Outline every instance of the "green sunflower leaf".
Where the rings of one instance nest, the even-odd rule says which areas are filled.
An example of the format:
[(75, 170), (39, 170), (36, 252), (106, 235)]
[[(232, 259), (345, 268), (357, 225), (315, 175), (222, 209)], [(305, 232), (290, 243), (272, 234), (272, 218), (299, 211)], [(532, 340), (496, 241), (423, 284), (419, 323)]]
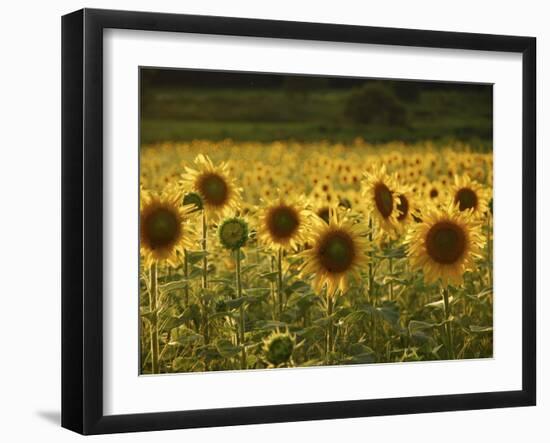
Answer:
[(240, 353), (241, 349), (239, 346), (235, 346), (232, 342), (226, 339), (221, 339), (216, 341), (216, 348), (220, 355), (225, 358), (231, 358), (235, 356)]
[(187, 251), (187, 258), (188, 264), (193, 265), (199, 262), (204, 258), (208, 256), (208, 252), (206, 251)]

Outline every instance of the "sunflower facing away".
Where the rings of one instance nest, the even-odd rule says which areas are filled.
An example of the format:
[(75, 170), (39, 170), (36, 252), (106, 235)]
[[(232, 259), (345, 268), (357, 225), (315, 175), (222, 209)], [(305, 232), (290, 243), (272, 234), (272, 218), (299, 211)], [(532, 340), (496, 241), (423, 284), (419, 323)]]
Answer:
[(140, 252), (144, 259), (144, 266), (149, 267), (152, 263), (165, 261), (172, 266), (177, 266), (179, 261), (177, 253), (193, 246), (193, 235), (186, 223), (194, 209), (193, 205), (181, 206), (181, 195), (175, 192), (164, 192), (160, 194), (141, 190), (140, 197)]
[(245, 245), (248, 240), (249, 234), (249, 229), (247, 221), (242, 218), (234, 217), (223, 220), (218, 229), (218, 237), (220, 242), (223, 247), (229, 250), (237, 250)]
[(349, 275), (359, 280), (360, 278), (359, 270), (367, 265), (368, 259), (367, 255), (368, 241), (362, 234), (361, 224), (354, 224), (348, 220), (339, 217), (335, 210), (331, 215), (329, 224), (317, 217), (314, 218), (312, 247), (300, 253), (305, 259), (301, 272), (303, 278), (315, 274), (313, 285), (315, 291), (320, 293), (325, 284), (331, 297), (338, 288), (341, 292), (347, 291)]
[(396, 228), (399, 212), (397, 208), (399, 201), (396, 191), (397, 185), (393, 177), (387, 174), (384, 164), (380, 169), (364, 174), (365, 178), (363, 184), (363, 195), (367, 212), (371, 214), (379, 227), (387, 233), (392, 234)]
[(439, 278), (445, 288), (449, 284), (462, 285), (464, 272), (474, 269), (475, 260), (481, 257), (481, 252), (484, 245), (484, 241), (481, 232), (480, 225), (472, 216), (471, 210), (461, 212), (457, 206), (451, 204), (444, 210), (432, 208), (423, 213), (423, 222), (413, 225), (406, 239), (411, 267), (423, 271), (425, 282), (430, 283), (436, 282)]
[(460, 176), (455, 176), (454, 183), (451, 192), (454, 204), (458, 205), (460, 211), (471, 210), (474, 216), (481, 216), (487, 212), (488, 208), (488, 204), (490, 197), (490, 192), (485, 187), (473, 180), (467, 175)]
[(240, 189), (236, 187), (234, 179), (231, 176), (228, 165), (224, 161), (215, 166), (207, 155), (200, 154), (196, 157), (195, 162), (197, 169), (187, 168), (182, 176), (184, 188), (193, 190), (198, 193), (207, 212), (218, 216), (229, 215), (237, 210), (240, 202)]
[(259, 214), (259, 228), (258, 232), (260, 240), (269, 247), (273, 249), (280, 247), (285, 248), (295, 248), (299, 245), (305, 243), (307, 239), (305, 234), (308, 232), (310, 223), (310, 213), (305, 209), (305, 203), (300, 199), (295, 200), (279, 198), (278, 200), (268, 201)]
[(270, 364), (271, 366), (276, 367), (284, 366), (291, 362), (292, 354), (296, 345), (296, 338), (287, 331), (283, 332), (277, 330), (263, 340), (263, 349), (266, 359)]

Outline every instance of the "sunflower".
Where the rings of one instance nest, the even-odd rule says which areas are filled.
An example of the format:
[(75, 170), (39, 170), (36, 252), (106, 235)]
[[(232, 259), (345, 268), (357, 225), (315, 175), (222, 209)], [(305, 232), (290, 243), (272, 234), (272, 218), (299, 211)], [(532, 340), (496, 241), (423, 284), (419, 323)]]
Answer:
[(309, 229), (310, 221), (310, 216), (309, 211), (305, 209), (305, 204), (301, 198), (296, 200), (279, 198), (280, 199), (267, 201), (264, 208), (260, 211), (259, 218), (258, 238), (269, 247), (273, 249), (280, 248), (295, 248), (299, 245), (305, 243), (307, 239), (306, 235)]
[(247, 221), (242, 218), (234, 217), (224, 220), (218, 228), (218, 237), (221, 244), (224, 248), (231, 250), (236, 250), (244, 246), (248, 240), (249, 234), (249, 229)]
[(397, 207), (399, 200), (396, 192), (397, 186), (394, 178), (386, 173), (385, 164), (377, 171), (364, 174), (364, 181), (363, 196), (366, 200), (365, 204), (367, 212), (371, 214), (377, 222), (379, 227), (387, 233), (392, 233), (396, 229), (398, 212)]
[(315, 214), (322, 219), (325, 223), (329, 224), (330, 214), (330, 207), (327, 205), (321, 205), (315, 210)]
[(490, 197), (490, 191), (480, 184), (473, 180), (467, 175), (455, 176), (454, 181), (454, 185), (452, 186), (451, 193), (453, 199), (453, 203), (458, 206), (460, 211), (471, 210), (474, 216), (480, 216), (486, 213), (488, 209), (488, 204)]
[(192, 192), (190, 193), (186, 193), (183, 198), (182, 201), (183, 206), (188, 205), (192, 205), (193, 207), (193, 212), (202, 210), (203, 208), (203, 202), (201, 196), (196, 193)]
[(423, 212), (423, 222), (412, 226), (407, 238), (409, 260), (412, 268), (422, 270), (427, 283), (432, 283), (440, 279), (444, 287), (450, 284), (458, 285), (462, 284), (464, 272), (474, 270), (474, 261), (481, 257), (481, 252), (484, 245), (480, 225), (472, 216), (471, 210), (460, 211), (457, 206), (451, 204), (445, 209), (429, 208)]
[(368, 242), (364, 236), (360, 224), (354, 224), (348, 220), (340, 217), (336, 211), (331, 211), (329, 225), (314, 215), (312, 247), (300, 253), (305, 258), (301, 273), (304, 278), (315, 273), (313, 287), (319, 293), (326, 284), (328, 293), (332, 295), (338, 288), (342, 293), (348, 289), (348, 277), (351, 275), (358, 280), (360, 279), (359, 269), (366, 266), (368, 259), (366, 251), (368, 247)]
[(322, 186), (317, 184), (311, 191), (307, 198), (306, 204), (308, 210), (324, 220), (328, 225), (331, 210), (336, 208), (339, 204), (339, 195), (332, 190), (326, 193), (322, 191)]
[(267, 361), (274, 367), (278, 367), (283, 366), (291, 362), (292, 354), (296, 345), (296, 338), (287, 331), (283, 332), (277, 330), (263, 340), (263, 350)]
[(325, 221), (325, 223), (329, 224), (330, 215), (331, 211), (335, 209), (339, 201), (338, 197), (333, 200), (330, 204), (316, 193), (309, 195), (307, 201), (306, 206), (309, 211)]
[(140, 197), (140, 251), (144, 259), (144, 266), (148, 267), (154, 262), (166, 262), (174, 267), (178, 265), (178, 258), (177, 253), (192, 247), (194, 236), (191, 230), (185, 225), (194, 209), (194, 205), (181, 205), (182, 198), (179, 193), (165, 191), (160, 194), (141, 190)]
[(338, 205), (338, 200), (337, 193), (333, 185), (329, 179), (325, 178), (325, 179), (317, 184), (312, 190), (311, 194), (314, 198), (317, 207), (333, 207)]
[(441, 194), (442, 190), (440, 185), (436, 182), (434, 182), (425, 188), (425, 193), (426, 197), (427, 197), (433, 201), (437, 202), (441, 198)]
[(398, 202), (396, 208), (399, 214), (397, 217), (397, 228), (402, 234), (410, 222), (414, 221), (414, 216), (418, 214), (418, 206), (411, 186), (408, 185), (402, 186), (396, 191)]
[(422, 198), (427, 205), (435, 207), (444, 208), (446, 207), (449, 200), (449, 184), (445, 185), (443, 181), (449, 181), (449, 179), (442, 175), (441, 179), (438, 179), (428, 182), (426, 186), (421, 189)]
[(187, 189), (193, 189), (201, 197), (203, 205), (207, 212), (218, 216), (229, 215), (239, 208), (241, 189), (237, 188), (234, 181), (231, 177), (228, 164), (224, 162), (214, 165), (209, 157), (199, 153), (195, 159), (195, 163), (198, 169), (194, 169), (186, 167), (185, 172), (182, 177), (182, 185)]

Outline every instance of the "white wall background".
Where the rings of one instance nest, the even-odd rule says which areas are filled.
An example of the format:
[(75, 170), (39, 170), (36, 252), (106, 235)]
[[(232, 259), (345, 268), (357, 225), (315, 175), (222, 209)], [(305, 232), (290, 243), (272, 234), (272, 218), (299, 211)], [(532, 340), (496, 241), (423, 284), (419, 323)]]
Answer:
[[(543, 154), (544, 122), (550, 121), (550, 94), (541, 81), (550, 74), (550, 30), (545, 2), (535, 0), (482, 2), (469, 0), (450, 3), (433, 0), (395, 0), (391, 2), (356, 2), (345, 0), (333, 2), (282, 0), (268, 2), (240, 0), (207, 0), (184, 2), (131, 0), (87, 1), (54, 0), (49, 2), (7, 2), (3, 3), (0, 48), (0, 338), (0, 439), (7, 442), (32, 441), (76, 441), (84, 438), (59, 427), (60, 397), (60, 15), (83, 7), (143, 10), (351, 24), (537, 36), (538, 43), (539, 226), (549, 226), (550, 199), (540, 195), (550, 195), (549, 180), (543, 177), (543, 169), (550, 173), (549, 156)], [(538, 407), (526, 408), (357, 419), (120, 435), (96, 437), (93, 441), (179, 442), (183, 440), (257, 442), (337, 441), (342, 439), (420, 442), (507, 441), (547, 442), (550, 435), (547, 423), (550, 412), (550, 384), (545, 380), (550, 368), (548, 344), (550, 328), (543, 314), (549, 305), (543, 295), (550, 289), (550, 281), (540, 275), (550, 264), (550, 255), (540, 251), (550, 246), (550, 236), (539, 230), (539, 372)]]

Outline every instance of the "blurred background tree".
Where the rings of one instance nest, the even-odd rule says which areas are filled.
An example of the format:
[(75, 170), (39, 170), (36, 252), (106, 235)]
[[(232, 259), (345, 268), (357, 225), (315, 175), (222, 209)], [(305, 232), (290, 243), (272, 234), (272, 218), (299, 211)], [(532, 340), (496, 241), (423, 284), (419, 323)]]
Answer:
[(407, 110), (397, 97), (389, 83), (375, 82), (370, 82), (359, 88), (353, 89), (346, 102), (345, 115), (350, 118), (353, 122), (365, 124), (375, 123), (380, 125), (405, 126), (407, 119)]

